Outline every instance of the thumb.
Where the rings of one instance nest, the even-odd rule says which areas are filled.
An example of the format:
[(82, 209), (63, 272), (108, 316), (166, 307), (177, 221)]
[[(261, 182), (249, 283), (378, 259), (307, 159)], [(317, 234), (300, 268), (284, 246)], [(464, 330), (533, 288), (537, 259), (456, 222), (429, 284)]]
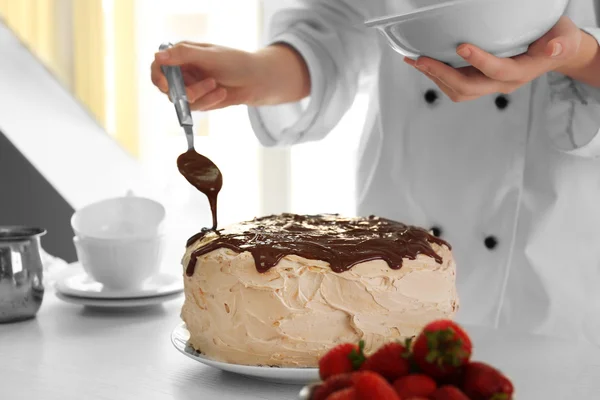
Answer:
[(560, 60), (558, 59), (568, 58), (573, 49), (568, 40), (564, 40), (567, 38), (560, 37), (555, 39), (554, 39), (547, 44), (544, 52), (545, 56), (555, 59)]
[(203, 58), (199, 56), (200, 49), (189, 45), (185, 43), (179, 43), (174, 46), (164, 50), (160, 51), (155, 54), (155, 60), (162, 65), (175, 65), (192, 64)]
[(551, 34), (544, 50), (544, 54), (545, 56), (555, 60), (562, 60), (570, 58), (577, 53), (581, 40), (581, 31), (570, 19), (563, 17), (559, 21), (550, 32)]

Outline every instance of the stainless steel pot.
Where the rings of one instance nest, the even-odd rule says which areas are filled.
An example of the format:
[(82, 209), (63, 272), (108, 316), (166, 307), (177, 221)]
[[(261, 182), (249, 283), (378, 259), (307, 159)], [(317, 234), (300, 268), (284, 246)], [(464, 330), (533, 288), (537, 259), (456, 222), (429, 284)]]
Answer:
[(42, 303), (44, 293), (43, 276), (43, 267), (40, 249), (40, 238), (46, 233), (45, 229), (19, 226), (12, 226), (6, 227), (0, 226), (0, 323), (21, 321), (35, 317)]

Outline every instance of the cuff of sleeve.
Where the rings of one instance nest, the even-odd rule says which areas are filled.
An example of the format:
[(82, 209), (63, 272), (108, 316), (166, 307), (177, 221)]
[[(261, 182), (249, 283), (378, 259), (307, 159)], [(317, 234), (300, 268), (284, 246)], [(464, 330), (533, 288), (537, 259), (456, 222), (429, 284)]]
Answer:
[(569, 150), (561, 150), (564, 152), (576, 156), (590, 158), (600, 158), (600, 131), (596, 132), (595, 136), (586, 144), (577, 148)]
[(284, 43), (294, 48), (304, 59), (308, 67), (311, 83), (311, 95), (304, 101), (272, 106), (248, 107), (250, 122), (257, 138), (262, 145), (267, 147), (293, 145), (302, 142), (306, 133), (314, 126), (325, 99), (325, 76), (319, 63), (319, 58), (312, 47), (297, 34), (285, 33), (275, 37), (270, 43)]

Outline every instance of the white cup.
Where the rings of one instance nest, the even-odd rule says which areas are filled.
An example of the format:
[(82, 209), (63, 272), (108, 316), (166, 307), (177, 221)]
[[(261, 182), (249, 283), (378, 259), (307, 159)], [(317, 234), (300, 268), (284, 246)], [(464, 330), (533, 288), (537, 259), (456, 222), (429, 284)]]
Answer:
[(166, 209), (159, 203), (150, 199), (130, 195), (122, 197), (103, 200), (86, 206), (76, 211), (71, 218), (71, 224), (76, 236), (106, 239), (128, 239), (146, 237), (154, 237), (162, 232), (163, 225), (166, 215)]
[(166, 213), (165, 208), (159, 203), (153, 200), (130, 195), (124, 197), (108, 199), (86, 206), (74, 213), (71, 222), (75, 235), (73, 239), (79, 261), (86, 273), (109, 290), (124, 290), (138, 288), (144, 281), (160, 271), (165, 245), (165, 240), (162, 229)]
[(103, 284), (107, 289), (120, 290), (134, 289), (139, 287), (144, 281), (160, 271), (164, 249), (164, 236), (158, 236), (135, 239), (101, 239), (86, 237), (74, 237), (74, 242), (78, 258), (85, 272), (98, 282)]

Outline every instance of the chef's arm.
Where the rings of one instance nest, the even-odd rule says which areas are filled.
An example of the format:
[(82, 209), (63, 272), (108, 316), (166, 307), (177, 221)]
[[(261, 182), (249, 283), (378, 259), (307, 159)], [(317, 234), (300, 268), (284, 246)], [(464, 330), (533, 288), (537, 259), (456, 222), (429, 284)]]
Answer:
[[(305, 0), (298, 2), (299, 6), (280, 11), (273, 18), (270, 25), (268, 42), (270, 46), (261, 51), (266, 55), (270, 53), (281, 51), (282, 44), (293, 50), (304, 61), (308, 78), (299, 92), (297, 82), (289, 82), (294, 88), (288, 94), (288, 102), (284, 104), (249, 107), (250, 121), (259, 140), (265, 146), (288, 145), (322, 139), (335, 127), (353, 103), (359, 88), (360, 78), (377, 64), (378, 56), (378, 45), (376, 33), (364, 27), (364, 21), (372, 16), (376, 2), (357, 0)], [(276, 65), (278, 70), (282, 65)]]
[(600, 30), (596, 28), (584, 33), (577, 55), (572, 62), (556, 70), (559, 72), (580, 82), (600, 88), (600, 48), (599, 44), (600, 36)]
[(307, 65), (301, 54), (297, 52), (294, 48), (284, 43), (276, 43), (258, 51), (253, 55), (255, 72), (254, 75), (260, 83), (260, 102), (263, 104), (275, 105), (285, 103), (296, 102), (302, 100), (310, 95), (311, 87), (311, 82)]

